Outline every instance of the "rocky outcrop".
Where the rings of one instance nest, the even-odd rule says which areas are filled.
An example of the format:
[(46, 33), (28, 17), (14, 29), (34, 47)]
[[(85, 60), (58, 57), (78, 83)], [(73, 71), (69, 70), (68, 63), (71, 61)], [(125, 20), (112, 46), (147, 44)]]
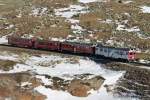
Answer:
[(0, 97), (3, 99), (8, 98), (6, 97), (16, 100), (42, 100), (46, 97), (32, 90), (36, 87), (40, 85), (42, 85), (46, 87), (51, 89), (56, 90), (68, 91), (71, 95), (81, 97), (85, 97), (89, 95), (90, 94), (89, 91), (92, 90), (98, 90), (101, 86), (103, 83), (105, 79), (104, 78), (100, 76), (96, 76), (91, 74), (81, 74), (72, 76), (72, 80), (67, 80), (57, 77), (53, 77), (46, 75), (42, 75), (44, 76), (52, 81), (52, 84), (49, 84), (45, 85), (40, 79), (36, 79), (34, 76), (34, 74), (28, 72), (24, 72), (20, 73), (6, 74), (1, 74), (0, 77)]
[(75, 96), (84, 97), (89, 95), (89, 93), (88, 93), (91, 89), (96, 90), (98, 90), (101, 86), (103, 83), (105, 79), (100, 76), (95, 76), (95, 77), (88, 79), (76, 79), (72, 80), (70, 84), (69, 85), (68, 89), (69, 93), (70, 93)]
[(61, 90), (68, 91), (71, 95), (75, 96), (84, 97), (88, 96), (90, 94), (88, 93), (91, 89), (96, 90), (98, 90), (101, 86), (103, 83), (105, 79), (103, 77), (99, 76), (94, 76), (91, 74), (84, 74), (80, 75), (74, 75), (75, 78), (72, 80), (64, 80), (60, 78), (56, 77), (51, 78), (53, 79), (53, 86), (48, 86), (51, 88), (55, 90)]
[(150, 70), (145, 68), (140, 68), (140, 65), (139, 67), (135, 65), (130, 64), (126, 64), (118, 63), (114, 62), (116, 63), (110, 63), (106, 64), (106, 68), (112, 69), (115, 70), (122, 70), (126, 71), (126, 72), (123, 78), (120, 80), (119, 81), (115, 88), (115, 93), (116, 93), (122, 96), (135, 96), (139, 98), (145, 99), (150, 98), (150, 76), (149, 78), (150, 74)]
[[(31, 77), (32, 75), (26, 72), (25, 73), (21, 73), (5, 74), (0, 74), (0, 100), (6, 100), (4, 99), (8, 98), (12, 100), (44, 100), (46, 97), (40, 94), (33, 91), (32, 89), (38, 85), (38, 81), (33, 77)], [(22, 86), (21, 85), (22, 82), (30, 82), (31, 84), (31, 86), (28, 85)]]

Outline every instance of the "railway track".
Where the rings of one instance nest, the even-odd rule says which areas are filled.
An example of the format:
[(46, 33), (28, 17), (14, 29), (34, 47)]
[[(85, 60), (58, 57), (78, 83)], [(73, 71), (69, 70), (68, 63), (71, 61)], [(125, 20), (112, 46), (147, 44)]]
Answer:
[[(109, 58), (106, 58), (102, 57), (98, 58), (94, 56), (89, 55), (91, 56), (87, 55), (78, 54), (70, 53), (56, 51), (49, 51), (51, 52), (61, 53), (71, 55), (83, 56), (88, 57), (92, 60), (97, 61), (95, 62), (100, 62), (104, 63), (116, 61), (114, 62), (124, 62), (124, 61), (117, 60)], [(50, 50), (43, 50), (39, 49), (41, 50), (33, 48), (21, 47), (14, 46), (7, 44), (0, 44), (0, 46), (6, 47), (17, 48), (22, 48), (32, 50), (44, 51), (48, 51)], [(143, 66), (150, 67), (150, 63), (146, 64), (148, 63), (133, 62), (125, 62), (126, 63), (131, 64), (135, 66)]]

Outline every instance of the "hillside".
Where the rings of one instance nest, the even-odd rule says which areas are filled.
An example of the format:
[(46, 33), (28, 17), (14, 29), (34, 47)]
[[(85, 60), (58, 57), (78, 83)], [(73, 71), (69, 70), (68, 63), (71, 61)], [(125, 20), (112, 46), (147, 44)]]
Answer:
[[(0, 0), (0, 44), (6, 43), (8, 42), (7, 37), (12, 35), (16, 37), (29, 38), (36, 38), (44, 40), (66, 41), (93, 43), (99, 43), (110, 46), (117, 47), (134, 48), (138, 51), (138, 55), (143, 63), (150, 62), (150, 0)], [(23, 49), (19, 48), (4, 47), (0, 47), (0, 100), (54, 100), (58, 99), (65, 100), (118, 100), (122, 99), (125, 100), (131, 100), (150, 99), (150, 69), (146, 67), (131, 66), (112, 62), (103, 63), (94, 61), (89, 58), (85, 57), (43, 51)]]

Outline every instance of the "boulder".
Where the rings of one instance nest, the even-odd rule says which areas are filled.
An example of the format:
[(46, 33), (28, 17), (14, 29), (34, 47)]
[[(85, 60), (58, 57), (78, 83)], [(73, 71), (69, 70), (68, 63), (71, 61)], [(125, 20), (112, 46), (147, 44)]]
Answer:
[(103, 77), (99, 76), (96, 76), (90, 79), (76, 79), (72, 80), (68, 87), (68, 91), (71, 95), (81, 97), (85, 97), (89, 95), (88, 91), (92, 90), (90, 89), (97, 90), (101, 87), (101, 86), (103, 83), (105, 79)]

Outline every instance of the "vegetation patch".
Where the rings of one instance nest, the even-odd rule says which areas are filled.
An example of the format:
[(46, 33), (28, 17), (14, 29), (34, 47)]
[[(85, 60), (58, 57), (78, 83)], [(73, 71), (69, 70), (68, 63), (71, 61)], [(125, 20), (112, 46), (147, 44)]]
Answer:
[(4, 71), (8, 71), (12, 69), (13, 69), (13, 67), (16, 63), (17, 62), (6, 60), (7, 61), (3, 60), (0, 60), (0, 69)]

